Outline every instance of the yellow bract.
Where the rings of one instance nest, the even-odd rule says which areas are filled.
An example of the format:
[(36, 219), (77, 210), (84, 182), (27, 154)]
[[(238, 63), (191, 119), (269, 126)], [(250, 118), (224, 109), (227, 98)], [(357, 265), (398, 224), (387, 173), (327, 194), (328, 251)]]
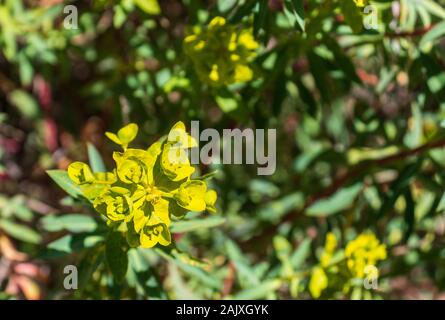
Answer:
[(369, 4), (369, 0), (354, 0), (354, 4), (355, 3), (357, 7), (364, 7)]
[(205, 195), (205, 200), (207, 212), (208, 211), (213, 213), (216, 212), (215, 204), (217, 199), (217, 195), (216, 191), (212, 190), (208, 190)]
[(310, 278), (309, 286), (309, 290), (312, 296), (317, 299), (321, 296), (322, 291), (326, 289), (328, 285), (328, 279), (326, 274), (322, 267), (315, 267), (312, 271), (311, 280)]
[(387, 256), (386, 247), (385, 245), (380, 243), (379, 241), (373, 233), (368, 232), (360, 235), (354, 240), (348, 243), (345, 249), (345, 256), (347, 259), (347, 265), (351, 273), (356, 277), (361, 278), (365, 278), (365, 268), (368, 266), (375, 266), (379, 260), (385, 260)]
[(80, 162), (74, 162), (69, 166), (68, 171), (68, 175), (72, 181), (79, 185), (87, 184), (90, 183), (94, 182), (94, 176), (90, 168), (87, 164)]
[(312, 269), (309, 285), (309, 291), (314, 298), (319, 298), (327, 288), (341, 290), (348, 292), (353, 285), (357, 284), (361, 285), (361, 282), (352, 281), (358, 279), (374, 279), (378, 277), (378, 271), (376, 264), (387, 257), (386, 246), (380, 243), (376, 236), (370, 232), (366, 232), (361, 234), (355, 239), (348, 243), (344, 251), (337, 248), (338, 244), (337, 239), (333, 233), (328, 233), (323, 251), (320, 257), (320, 263)]
[(143, 232), (140, 233), (140, 240), (141, 246), (145, 248), (149, 248), (154, 246), (158, 243), (164, 246), (168, 246), (171, 242), (171, 235), (168, 228), (165, 224), (157, 224), (159, 225), (148, 226), (144, 227)]
[(79, 186), (84, 196), (92, 202), (95, 209), (112, 222), (126, 224), (128, 232), (127, 240), (131, 246), (153, 247), (157, 244), (168, 246), (171, 242), (169, 227), (172, 217), (183, 217), (187, 211), (216, 211), (214, 205), (218, 196), (214, 190), (207, 190), (207, 184), (202, 180), (195, 180), (190, 177), (195, 170), (190, 164), (186, 150), (197, 145), (196, 141), (186, 132), (185, 124), (178, 122), (172, 128), (167, 137), (156, 142), (147, 150), (128, 148), (128, 144), (135, 139), (138, 129), (137, 125), (131, 124), (119, 130), (117, 134), (107, 133), (108, 138), (123, 147), (123, 152), (114, 152), (113, 157), (117, 166), (112, 172), (94, 173), (87, 164), (80, 162), (73, 162), (68, 169), (68, 174), (71, 180)]
[(108, 138), (117, 144), (121, 145), (124, 150), (127, 148), (128, 144), (132, 142), (135, 138), (137, 135), (138, 131), (138, 127), (136, 124), (132, 123), (122, 128), (118, 131), (117, 135), (113, 133), (107, 132), (105, 133)]
[(191, 180), (183, 184), (182, 184), (175, 196), (178, 204), (184, 208), (193, 211), (202, 211), (206, 209), (205, 195), (207, 187), (204, 181), (197, 180)]
[(331, 232), (329, 232), (326, 237), (326, 241), (323, 254), (322, 255), (320, 259), (320, 262), (321, 266), (326, 267), (329, 265), (337, 247), (337, 239), (335, 235)]
[(187, 54), (192, 60), (198, 75), (202, 81), (216, 87), (230, 84), (250, 81), (253, 77), (253, 71), (249, 64), (257, 55), (256, 51), (259, 46), (253, 36), (251, 29), (238, 30), (243, 26), (229, 25), (223, 17), (214, 17), (206, 28), (195, 28), (192, 35), (187, 36), (184, 40), (184, 47)]

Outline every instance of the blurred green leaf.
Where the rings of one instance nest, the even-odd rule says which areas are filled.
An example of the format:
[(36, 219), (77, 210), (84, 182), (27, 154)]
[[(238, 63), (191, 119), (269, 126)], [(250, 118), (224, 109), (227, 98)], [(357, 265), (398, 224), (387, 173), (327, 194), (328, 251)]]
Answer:
[(436, 25), (428, 32), (422, 37), (420, 43), (419, 42), (419, 47), (424, 50), (427, 50), (427, 47), (432, 45), (432, 42), (443, 38), (445, 34), (445, 21), (440, 22)]
[(40, 110), (38, 105), (34, 97), (25, 91), (21, 90), (15, 90), (9, 94), (9, 98), (12, 105), (16, 106), (21, 113), (24, 117), (30, 120), (37, 120), (40, 116)]
[(284, 0), (284, 11), (287, 17), (293, 26), (294, 26), (298, 27), (300, 31), (305, 31), (305, 27), (304, 12), (303, 0)]
[(89, 248), (91, 248), (104, 241), (104, 237), (99, 235), (83, 234), (79, 234), (75, 235), (66, 235), (52, 242), (47, 245), (47, 250), (41, 253), (40, 258), (54, 258), (68, 254), (73, 252), (77, 252)]
[(310, 254), (310, 250), (311, 240), (309, 239), (305, 239), (300, 243), (298, 247), (292, 254), (290, 258), (291, 263), (294, 268), (297, 269), (301, 267), (309, 255)]
[(249, 265), (247, 260), (242, 253), (240, 249), (236, 244), (236, 243), (231, 240), (226, 240), (225, 245), (226, 250), (228, 255), (230, 259), (233, 263), (237, 272), (237, 276), (242, 279), (250, 286), (255, 285), (255, 286), (260, 284), (260, 279), (256, 275), (252, 267)]
[(217, 96), (215, 99), (218, 105), (221, 109), (223, 112), (227, 113), (231, 112), (235, 110), (239, 107), (239, 103), (238, 102), (235, 98), (231, 97), (227, 97)]
[(363, 29), (362, 14), (359, 7), (358, 8), (354, 2), (355, 1), (340, 1), (340, 7), (344, 16), (346, 23), (350, 26), (354, 33), (358, 33), (359, 32)]
[(206, 228), (206, 229), (219, 226), (225, 223), (225, 219), (221, 217), (211, 217), (203, 219), (195, 219), (191, 220), (179, 221), (172, 222), (171, 227), (171, 233), (182, 233), (194, 231), (194, 230)]
[(281, 280), (276, 279), (272, 280), (268, 280), (252, 288), (245, 289), (230, 297), (231, 299), (238, 300), (244, 300), (263, 299), (267, 297), (271, 293), (277, 290), (282, 284)]
[(335, 194), (328, 198), (319, 200), (312, 204), (306, 211), (307, 216), (315, 217), (328, 216), (339, 212), (350, 207), (355, 199), (358, 195), (362, 189), (363, 185), (362, 183), (357, 183), (347, 187), (346, 187), (336, 192)]
[(94, 231), (97, 227), (97, 223), (93, 217), (82, 214), (65, 214), (61, 215), (48, 215), (42, 218), (40, 221), (44, 229), (51, 232), (55, 232), (65, 230), (75, 233), (84, 232), (90, 232)]
[(111, 271), (113, 276), (117, 283), (122, 283), (124, 279), (127, 272), (128, 266), (127, 244), (125, 238), (120, 232), (110, 232), (106, 240), (105, 253), (107, 264)]
[(0, 219), (0, 229), (7, 234), (16, 239), (26, 242), (36, 244), (40, 243), (42, 237), (38, 233), (29, 227), (4, 219)]
[(275, 201), (274, 201), (260, 209), (258, 213), (258, 217), (262, 220), (269, 221), (276, 221), (285, 214), (290, 211), (299, 209), (303, 206), (304, 200), (303, 195), (299, 192), (297, 192), (292, 194), (285, 196)]
[(143, 11), (147, 13), (152, 15), (156, 15), (160, 14), (161, 10), (161, 9), (158, 3), (158, 0), (133, 0), (136, 5)]

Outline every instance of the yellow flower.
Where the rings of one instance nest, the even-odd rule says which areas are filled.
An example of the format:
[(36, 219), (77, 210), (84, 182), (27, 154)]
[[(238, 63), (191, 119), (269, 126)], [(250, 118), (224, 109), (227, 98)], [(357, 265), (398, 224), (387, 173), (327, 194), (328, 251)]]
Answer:
[(321, 294), (328, 286), (329, 281), (325, 269), (328, 269), (332, 258), (337, 248), (337, 239), (334, 233), (330, 232), (326, 236), (325, 245), (322, 254), (320, 258), (320, 264), (312, 269), (311, 277), (309, 285), (309, 290), (311, 294), (315, 298), (319, 298)]
[(206, 205), (206, 210), (210, 212), (215, 213), (216, 211), (215, 204), (217, 199), (217, 195), (216, 191), (212, 190), (208, 190), (205, 195), (205, 198), (204, 198)]
[(337, 240), (335, 235), (331, 232), (329, 232), (326, 237), (326, 240), (324, 250), (322, 255), (320, 259), (320, 262), (321, 266), (326, 267), (329, 265), (333, 255), (337, 247)]
[(195, 168), (190, 165), (187, 149), (198, 146), (194, 138), (186, 133), (185, 126), (182, 122), (178, 122), (173, 126), (168, 135), (167, 142), (164, 144), (161, 157), (161, 167), (165, 175), (174, 181), (179, 181), (189, 177), (195, 172)]
[(124, 150), (127, 148), (128, 144), (134, 140), (137, 135), (138, 131), (138, 127), (136, 124), (132, 123), (120, 129), (117, 134), (112, 133), (108, 132), (105, 133), (108, 138), (117, 144), (121, 145)]
[(168, 246), (171, 242), (171, 237), (169, 229), (172, 217), (179, 218), (183, 217), (187, 211), (203, 211), (207, 209), (212, 212), (216, 212), (214, 206), (217, 196), (215, 191), (207, 189), (206, 183), (202, 180), (192, 180), (191, 176), (195, 169), (190, 163), (188, 159), (187, 149), (197, 146), (197, 142), (186, 132), (185, 125), (181, 122), (177, 122), (172, 128), (166, 138), (162, 138), (153, 144), (146, 150), (128, 148), (128, 144), (135, 139), (138, 131), (137, 125), (131, 124), (119, 130), (117, 134), (107, 133), (108, 138), (123, 147), (123, 152), (114, 152), (113, 157), (117, 166), (113, 172), (93, 173), (88, 165), (77, 161), (68, 167), (68, 177), (79, 186), (84, 196), (92, 202), (95, 209), (110, 221), (120, 223), (127, 223), (127, 241), (132, 246), (140, 245), (146, 248), (152, 247), (157, 244)]
[(128, 149), (123, 153), (114, 152), (113, 157), (117, 166), (117, 174), (120, 180), (125, 183), (130, 184), (134, 183), (139, 184), (148, 184), (152, 182), (153, 178), (152, 172), (156, 159), (156, 158), (147, 151), (143, 150), (135, 149)]
[(181, 185), (177, 193), (175, 194), (175, 198), (180, 206), (186, 209), (193, 211), (204, 211), (206, 208), (205, 196), (207, 187), (204, 181), (198, 180), (191, 180)]
[(253, 71), (249, 64), (257, 55), (256, 51), (259, 46), (253, 36), (251, 29), (238, 30), (241, 26), (230, 25), (223, 17), (215, 17), (210, 22), (206, 28), (195, 28), (192, 35), (187, 36), (184, 40), (184, 47), (186, 54), (190, 57), (194, 64), (196, 72), (202, 81), (216, 87), (230, 84), (250, 81), (253, 77)]
[(319, 267), (315, 267), (312, 271), (312, 272), (309, 284), (309, 290), (312, 296), (316, 299), (320, 297), (322, 292), (328, 287), (328, 278), (323, 268)]
[(347, 259), (347, 266), (354, 277), (361, 278), (365, 278), (365, 271), (367, 266), (375, 266), (378, 261), (386, 259), (387, 255), (386, 246), (380, 243), (374, 234), (370, 232), (366, 232), (361, 234), (355, 239), (348, 243), (345, 249), (345, 256)]
[(68, 175), (72, 181), (79, 185), (88, 184), (94, 182), (94, 176), (90, 168), (87, 164), (80, 162), (74, 162), (69, 166), (68, 171)]
[(354, 3), (357, 5), (355, 6), (362, 8), (360, 7), (364, 7), (369, 4), (369, 0), (354, 0)]
[(80, 162), (73, 162), (69, 167), (67, 171), (69, 178), (80, 187), (81, 190), (85, 197), (89, 199), (94, 199), (98, 196), (106, 191), (111, 185), (117, 181), (116, 177), (114, 173), (106, 172), (93, 173), (91, 169), (87, 164)]
[(154, 246), (158, 243), (164, 246), (168, 246), (171, 242), (171, 235), (169, 230), (165, 224), (159, 224), (157, 225), (148, 225), (144, 227), (143, 232), (140, 233), (140, 242), (142, 247), (146, 248), (150, 248)]
[(127, 222), (131, 220), (132, 218), (133, 203), (130, 194), (129, 190), (119, 187), (112, 187), (104, 193), (95, 199), (93, 204), (95, 209), (99, 212), (103, 214), (109, 219), (113, 221), (121, 221), (123, 220)]

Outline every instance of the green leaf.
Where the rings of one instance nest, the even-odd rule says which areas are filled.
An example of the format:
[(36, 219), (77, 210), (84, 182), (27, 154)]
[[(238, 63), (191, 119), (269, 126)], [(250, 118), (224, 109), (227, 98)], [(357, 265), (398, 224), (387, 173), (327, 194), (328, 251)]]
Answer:
[(93, 217), (82, 214), (65, 214), (60, 216), (52, 215), (48, 215), (44, 217), (40, 220), (42, 227), (47, 231), (51, 232), (55, 232), (63, 230), (67, 230), (74, 233), (85, 232), (90, 232), (94, 231), (97, 227), (97, 223)]
[(427, 47), (430, 47), (434, 41), (441, 39), (445, 36), (445, 21), (441, 21), (443, 22), (439, 23), (422, 37), (419, 46), (422, 50), (429, 51)]
[(309, 207), (306, 211), (306, 216), (317, 217), (323, 217), (331, 215), (339, 212), (349, 207), (358, 195), (362, 189), (362, 183), (357, 183), (353, 185), (342, 189), (330, 197), (326, 199), (322, 199), (317, 201)]
[(445, 192), (444, 192), (441, 197), (440, 201), (438, 205), (437, 210), (439, 212), (445, 211)]
[(340, 2), (340, 6), (345, 19), (345, 22), (350, 26), (354, 33), (359, 33), (363, 28), (363, 22), (361, 13), (360, 8), (355, 5), (354, 1), (350, 0), (341, 0)]
[(312, 51), (307, 54), (307, 56), (311, 73), (314, 78), (317, 87), (324, 102), (331, 102), (333, 98), (334, 94), (334, 84), (330, 76), (328, 66), (328, 62), (322, 57), (318, 54)]
[(246, 289), (242, 291), (231, 297), (232, 299), (237, 300), (244, 300), (263, 299), (267, 297), (271, 293), (277, 290), (282, 284), (281, 280), (277, 279), (268, 280), (254, 287)]
[(412, 232), (413, 232), (415, 223), (415, 204), (411, 191), (409, 187), (406, 187), (404, 192), (404, 196), (406, 204), (405, 214), (405, 225), (404, 240), (407, 241)]
[(356, 72), (355, 67), (353, 63), (351, 58), (347, 55), (345, 53), (338, 43), (334, 38), (330, 37), (325, 37), (324, 40), (326, 44), (334, 56), (334, 61), (340, 68), (344, 73), (347, 78), (348, 79), (360, 84), (361, 81)]
[(178, 221), (172, 222), (171, 227), (171, 232), (174, 233), (181, 233), (193, 231), (199, 229), (216, 227), (221, 225), (225, 223), (225, 219), (221, 217), (209, 217), (211, 218), (201, 219), (196, 219), (185, 221)]
[(89, 163), (94, 173), (95, 172), (106, 172), (106, 168), (102, 158), (100, 154), (94, 145), (90, 143), (89, 142), (87, 146), (88, 150)]
[(82, 192), (80, 188), (69, 178), (67, 172), (63, 170), (48, 170), (47, 173), (59, 186), (71, 196), (75, 198), (79, 198), (82, 197)]
[(34, 75), (34, 71), (33, 67), (31, 63), (24, 53), (24, 51), (22, 51), (18, 56), (18, 58), (19, 72), (22, 85), (27, 86), (31, 84)]
[(419, 171), (422, 165), (424, 158), (420, 156), (415, 162), (407, 165), (401, 170), (397, 179), (390, 184), (389, 191), (385, 193), (384, 197), (384, 201), (377, 214), (378, 217), (382, 217), (385, 213), (392, 209), (398, 198), (409, 185), (413, 178)]
[(239, 105), (238, 101), (235, 98), (229, 97), (216, 96), (215, 99), (218, 105), (224, 113), (228, 113), (237, 109)]
[(241, 20), (245, 17), (251, 14), (257, 3), (257, 0), (247, 0), (241, 5), (239, 5), (235, 13), (231, 16), (229, 20), (231, 23), (235, 23), (240, 21)]
[(278, 196), (280, 193), (280, 188), (271, 182), (265, 179), (252, 179), (248, 184), (250, 193), (251, 193), (253, 197), (261, 199), (263, 197), (273, 198)]
[(264, 27), (269, 10), (268, 4), (268, 0), (259, 0), (258, 7), (254, 14), (254, 19), (253, 23), (254, 35), (257, 36), (259, 31), (264, 28)]
[(78, 234), (76, 235), (67, 235), (60, 238), (52, 242), (47, 245), (47, 250), (43, 252), (40, 256), (42, 259), (43, 257), (50, 258), (56, 257), (70, 253), (80, 251), (89, 248), (91, 248), (102, 242), (104, 240), (103, 236), (98, 235), (84, 234)]
[(309, 255), (310, 254), (310, 250), (311, 240), (309, 239), (305, 239), (300, 243), (298, 247), (291, 256), (290, 261), (292, 266), (296, 269), (300, 268), (303, 264), (306, 259)]
[(312, 93), (311, 92), (301, 80), (302, 79), (298, 79), (297, 78), (296, 83), (298, 90), (299, 96), (303, 103), (305, 104), (307, 112), (310, 116), (314, 118), (316, 117), (317, 109), (317, 103)]
[(234, 7), (234, 5), (239, 1), (235, 0), (218, 0), (217, 4), (219, 12), (225, 12), (229, 10)]
[(177, 262), (176, 264), (182, 271), (195, 278), (201, 282), (205, 285), (211, 288), (213, 288), (217, 290), (221, 290), (222, 286), (222, 284), (220, 280), (214, 277), (211, 273), (207, 272), (200, 268), (188, 264), (180, 263), (182, 262)]
[(119, 5), (116, 5), (113, 7), (114, 11), (113, 22), (113, 26), (118, 29), (119, 28), (125, 23), (127, 16), (127, 14), (124, 9), (123, 6)]
[(120, 232), (110, 232), (106, 240), (106, 246), (105, 250), (106, 260), (109, 267), (117, 283), (122, 283), (124, 279), (127, 272), (128, 264), (128, 257), (127, 253), (126, 240)]
[(266, 205), (266, 206), (259, 210), (258, 216), (261, 220), (268, 221), (276, 221), (288, 212), (301, 208), (303, 206), (304, 200), (303, 196), (300, 192), (296, 192), (289, 195), (283, 197)]
[(79, 264), (78, 272), (79, 278), (79, 286), (80, 290), (86, 289), (88, 284), (91, 280), (91, 278), (96, 269), (103, 263), (104, 257), (104, 253), (102, 248), (95, 247), (87, 251), (83, 257)]
[(0, 229), (7, 234), (16, 239), (22, 241), (31, 243), (36, 244), (40, 243), (41, 237), (37, 232), (30, 228), (24, 225), (19, 224), (5, 219), (0, 219)]
[(174, 245), (171, 245), (167, 247), (160, 247), (156, 248), (156, 251), (163, 257), (170, 260), (174, 260), (176, 262), (189, 265), (195, 267), (204, 268), (209, 266), (209, 263), (205, 261), (200, 260), (194, 257), (193, 257), (187, 253), (180, 250)]
[(172, 245), (168, 247), (160, 247), (155, 249), (161, 256), (173, 262), (184, 272), (190, 275), (209, 287), (219, 290), (221, 290), (222, 284), (220, 280), (214, 277), (214, 276), (203, 270), (203, 268), (210, 266), (208, 263), (201, 261), (193, 257), (186, 253), (181, 251)]
[(162, 287), (162, 283), (156, 274), (156, 270), (151, 268), (151, 258), (155, 258), (155, 253), (151, 250), (146, 250), (142, 248), (133, 248), (128, 251), (129, 265), (126, 280), (129, 286), (136, 288), (137, 293), (145, 297), (160, 299), (166, 299), (168, 298)]
[(143, 11), (147, 13), (152, 15), (156, 15), (160, 14), (161, 10), (157, 0), (134, 0), (134, 3)]
[(432, 14), (442, 19), (445, 19), (445, 9), (435, 0), (423, 0), (421, 1), (415, 1), (419, 4), (418, 5), (424, 6), (423, 7)]
[(26, 198), (22, 195), (17, 195), (12, 198), (6, 200), (5, 203), (0, 203), (0, 208), (2, 212), (3, 217), (14, 216), (20, 220), (27, 222), (31, 222), (34, 216), (33, 212), (29, 209), (27, 205)]
[(260, 280), (257, 276), (247, 260), (236, 243), (231, 240), (226, 240), (225, 245), (226, 251), (229, 258), (235, 266), (237, 273), (238, 278), (243, 280), (241, 284), (243, 287), (256, 286), (260, 284)]
[(305, 31), (305, 27), (304, 12), (303, 0), (285, 0), (284, 5), (284, 10), (285, 14), (291, 23), (292, 25), (297, 26), (300, 30), (304, 32)]
[(31, 120), (37, 120), (40, 116), (40, 110), (38, 105), (34, 97), (25, 91), (21, 90), (15, 90), (9, 94), (10, 103), (18, 108), (18, 109), (24, 117)]

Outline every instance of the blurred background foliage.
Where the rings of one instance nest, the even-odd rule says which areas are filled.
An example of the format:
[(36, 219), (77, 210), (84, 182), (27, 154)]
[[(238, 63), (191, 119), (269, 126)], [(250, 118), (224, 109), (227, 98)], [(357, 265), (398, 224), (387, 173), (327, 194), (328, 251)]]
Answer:
[[(335, 234), (340, 249), (362, 232), (371, 230), (387, 248), (387, 258), (379, 264), (378, 290), (366, 290), (361, 282), (351, 281), (354, 291), (333, 287), (323, 292), (320, 298), (408, 298), (419, 299), (444, 298), (445, 282), (445, 170), (445, 0), (377, 0), (373, 1), (335, 0), (161, 0), (99, 0), (79, 1), (49, 0), (0, 0), (0, 298), (50, 299), (73, 298), (200, 298), (267, 299), (311, 298), (309, 280), (324, 253), (327, 234)], [(258, 176), (254, 165), (199, 166), (202, 173), (218, 170), (211, 186), (218, 191), (218, 220), (202, 226), (198, 222), (178, 225), (174, 233), (179, 248), (208, 263), (203, 268), (178, 252), (170, 254), (153, 250), (132, 249), (128, 253), (128, 271), (122, 284), (111, 277), (104, 256), (103, 222), (98, 215), (64, 194), (44, 171), (51, 169), (65, 169), (73, 161), (97, 162), (102, 154), (105, 165), (110, 165), (113, 146), (104, 139), (104, 131), (116, 131), (125, 123), (136, 122), (142, 131), (138, 141), (142, 147), (154, 142), (178, 121), (200, 120), (200, 128), (277, 128), (277, 170), (272, 176)], [(259, 45), (248, 64), (254, 75), (250, 81), (214, 86), (202, 81), (191, 58), (185, 54), (183, 40), (219, 15), (238, 30), (250, 30)], [(79, 290), (65, 290), (63, 268), (70, 263), (79, 268)], [(73, 24), (68, 5), (77, 7), (77, 29)], [(374, 11), (364, 11), (369, 3)]]

